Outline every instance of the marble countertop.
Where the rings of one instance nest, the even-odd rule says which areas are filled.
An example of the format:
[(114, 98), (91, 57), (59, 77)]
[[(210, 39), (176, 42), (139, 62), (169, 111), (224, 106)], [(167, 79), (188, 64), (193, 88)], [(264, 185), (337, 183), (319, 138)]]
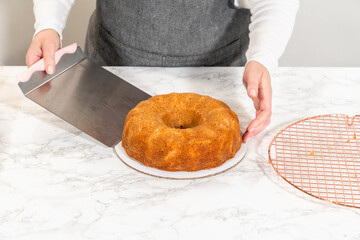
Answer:
[[(335, 205), (312, 197), (294, 188), (277, 175), (268, 161), (268, 146), (275, 134), (290, 123), (311, 116), (330, 113), (360, 114), (360, 68), (281, 68), (273, 76), (273, 111), (272, 122), (264, 132), (249, 141), (247, 157), (234, 168), (222, 174), (198, 180), (168, 180), (145, 175), (127, 167), (115, 156), (113, 149), (105, 147), (75, 128), (23, 96), (17, 85), (16, 78), (25, 68), (21, 67), (0, 67), (0, 239), (37, 239), (95, 239), (99, 240), (120, 239), (284, 239), (360, 239), (360, 210)], [(233, 67), (197, 68), (168, 68), (110, 67), (109, 70), (152, 95), (173, 92), (193, 92), (209, 95), (225, 102), (238, 114), (243, 132), (255, 114), (250, 100), (247, 96), (241, 81), (243, 69)]]

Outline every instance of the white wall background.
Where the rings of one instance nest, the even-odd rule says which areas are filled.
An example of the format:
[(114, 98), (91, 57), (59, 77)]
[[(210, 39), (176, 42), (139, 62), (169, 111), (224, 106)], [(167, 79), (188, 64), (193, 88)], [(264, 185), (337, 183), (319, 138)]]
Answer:
[[(280, 66), (347, 66), (360, 67), (360, 0), (345, 0), (341, 1), (335, 0), (300, 0), (300, 7), (292, 37), (284, 54), (280, 60)], [(0, 65), (25, 65), (24, 57), (31, 41), (34, 30), (33, 27), (34, 19), (31, 0), (0, 0)], [(75, 41), (82, 47), (84, 46), (85, 35), (88, 21), (91, 14), (95, 8), (95, 0), (76, 0), (75, 4), (70, 14), (64, 34), (64, 46)]]
[(354, 67), (360, 67), (360, 0), (300, 0), (300, 7), (292, 37), (289, 42), (286, 50), (280, 60), (280, 66), (318, 66), (341, 67), (345, 66)]
[[(33, 26), (35, 21), (33, 13), (33, 0), (0, 0), (0, 65), (25, 65), (25, 55), (30, 44), (35, 30)], [(67, 25), (63, 33), (63, 45), (65, 46), (76, 41), (83, 49), (84, 45), (86, 32), (89, 18), (95, 8), (95, 0), (76, 0), (68, 18)]]

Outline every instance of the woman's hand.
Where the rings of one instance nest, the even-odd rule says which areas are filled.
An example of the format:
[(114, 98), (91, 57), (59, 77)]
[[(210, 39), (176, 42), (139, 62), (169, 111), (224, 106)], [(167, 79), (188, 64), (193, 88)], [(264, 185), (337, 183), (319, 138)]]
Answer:
[(44, 57), (45, 69), (48, 74), (53, 74), (55, 71), (55, 53), (60, 47), (60, 38), (58, 34), (55, 30), (51, 29), (46, 29), (36, 34), (27, 52), (26, 57), (26, 63), (28, 67), (29, 67), (36, 62)]
[(249, 125), (246, 131), (243, 136), (243, 142), (247, 142), (249, 138), (253, 137), (265, 129), (269, 125), (271, 116), (271, 107), (272, 95), (271, 80), (270, 75), (267, 69), (261, 64), (255, 61), (251, 61), (246, 64), (244, 71), (243, 79), (243, 83), (246, 88), (248, 96), (252, 99), (256, 112), (256, 117)]

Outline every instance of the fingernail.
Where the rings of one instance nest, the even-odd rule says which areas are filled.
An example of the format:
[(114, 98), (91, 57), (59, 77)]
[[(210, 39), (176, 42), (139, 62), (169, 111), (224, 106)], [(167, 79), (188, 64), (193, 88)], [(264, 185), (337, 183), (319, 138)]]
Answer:
[(53, 66), (48, 66), (47, 71), (48, 74), (53, 74), (54, 73), (54, 69)]
[(254, 131), (256, 128), (254, 127), (252, 128), (250, 128), (249, 131), (250, 132)]
[(250, 95), (255, 96), (256, 96), (256, 92), (253, 88), (251, 91), (250, 89)]

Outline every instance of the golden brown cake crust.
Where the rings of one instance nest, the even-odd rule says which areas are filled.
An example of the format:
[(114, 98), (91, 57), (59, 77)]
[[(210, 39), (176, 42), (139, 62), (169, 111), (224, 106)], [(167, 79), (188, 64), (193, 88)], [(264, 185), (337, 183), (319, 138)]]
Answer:
[(169, 171), (195, 171), (213, 168), (219, 166), (229, 159), (233, 158), (242, 145), (239, 123), (237, 116), (225, 103), (207, 96), (191, 93), (172, 93), (165, 95), (158, 95), (140, 103), (133, 109), (129, 113), (126, 118), (122, 140), (122, 145), (129, 156), (148, 166)]

